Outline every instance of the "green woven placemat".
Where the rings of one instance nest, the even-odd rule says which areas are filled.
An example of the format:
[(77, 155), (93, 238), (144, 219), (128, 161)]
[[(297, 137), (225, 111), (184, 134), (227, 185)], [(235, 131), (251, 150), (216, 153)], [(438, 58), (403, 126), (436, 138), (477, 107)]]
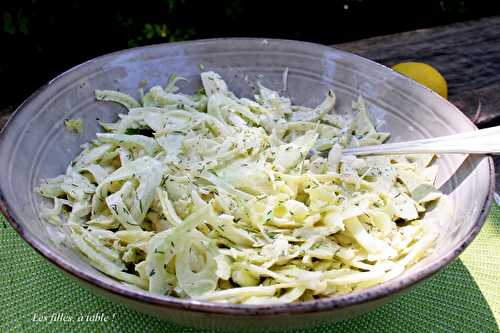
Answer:
[[(484, 227), (476, 239), (460, 257), (442, 271), (421, 285), (388, 304), (351, 320), (318, 327), (303, 332), (452, 332), (499, 332), (500, 308), (500, 207), (495, 205)], [(26, 244), (0, 215), (0, 332), (76, 332), (203, 332), (196, 329), (185, 328), (147, 316), (93, 295), (47, 262)], [(63, 317), (72, 317), (72, 322), (63, 322)], [(105, 315), (113, 323), (100, 321)], [(39, 322), (44, 316), (49, 317), (47, 322)]]

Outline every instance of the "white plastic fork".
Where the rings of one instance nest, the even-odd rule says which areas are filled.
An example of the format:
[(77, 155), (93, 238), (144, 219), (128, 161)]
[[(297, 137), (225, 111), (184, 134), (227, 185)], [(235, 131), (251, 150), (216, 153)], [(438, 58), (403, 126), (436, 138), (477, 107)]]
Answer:
[(475, 131), (460, 133), (452, 135), (411, 141), (349, 148), (344, 149), (343, 153), (349, 155), (381, 155), (404, 154), (427, 154), (431, 153), (442, 154), (500, 154), (500, 126), (488, 128)]

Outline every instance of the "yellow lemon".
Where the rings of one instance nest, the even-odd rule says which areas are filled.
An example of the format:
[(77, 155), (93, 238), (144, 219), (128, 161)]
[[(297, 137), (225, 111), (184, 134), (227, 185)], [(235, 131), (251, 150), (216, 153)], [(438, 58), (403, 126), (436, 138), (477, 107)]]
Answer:
[(448, 94), (447, 82), (438, 70), (428, 64), (416, 62), (403, 62), (405, 63), (400, 63), (393, 66), (392, 69), (410, 78), (431, 89), (446, 99)]

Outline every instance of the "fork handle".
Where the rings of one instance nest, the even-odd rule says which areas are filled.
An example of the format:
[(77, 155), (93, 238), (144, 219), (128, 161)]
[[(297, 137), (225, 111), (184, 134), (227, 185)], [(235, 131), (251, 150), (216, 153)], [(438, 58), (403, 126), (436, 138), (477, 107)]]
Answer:
[(412, 141), (348, 148), (344, 149), (343, 153), (349, 155), (380, 155), (403, 154), (430, 154), (434, 153), (439, 154), (500, 154), (500, 126), (497, 126), (470, 132), (460, 133), (452, 135)]

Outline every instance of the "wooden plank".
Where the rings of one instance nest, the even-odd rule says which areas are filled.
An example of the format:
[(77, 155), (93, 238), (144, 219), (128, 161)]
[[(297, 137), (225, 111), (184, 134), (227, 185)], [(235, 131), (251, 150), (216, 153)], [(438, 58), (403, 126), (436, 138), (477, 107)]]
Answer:
[[(334, 45), (334, 47), (352, 52), (389, 66), (405, 61), (419, 61), (428, 63), (437, 68), (447, 80), (449, 89), (449, 100), (457, 106), (480, 126), (486, 126), (490, 123), (498, 123), (500, 119), (500, 58), (500, 16), (439, 27), (377, 37), (346, 43)], [(480, 113), (476, 113), (480, 105)]]

